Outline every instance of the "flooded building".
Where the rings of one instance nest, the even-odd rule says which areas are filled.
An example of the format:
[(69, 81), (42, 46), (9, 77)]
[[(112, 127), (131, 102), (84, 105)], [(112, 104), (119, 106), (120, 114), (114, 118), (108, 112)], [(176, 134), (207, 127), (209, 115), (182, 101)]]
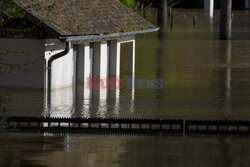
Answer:
[[(13, 88), (38, 89), (51, 90), (71, 86), (77, 83), (85, 83), (87, 77), (95, 77), (103, 79), (107, 79), (108, 77), (119, 78), (120, 74), (120, 48), (123, 44), (126, 49), (126, 59), (124, 71), (133, 78), (135, 71), (135, 35), (140, 34), (157, 31), (158, 29), (117, 0), (58, 0), (50, 1), (38, 0), (34, 1), (26, 0), (14, 0), (15, 3), (24, 10), (25, 14), (24, 18), (20, 19), (10, 19), (1, 29), (0, 47), (4, 50), (10, 50), (11, 56), (4, 55), (3, 61), (8, 63), (7, 68), (3, 69), (4, 73), (0, 83), (0, 87)], [(5, 36), (6, 32), (13, 26), (22, 26), (29, 27), (28, 31), (24, 31), (21, 35), (16, 32), (12, 35), (13, 39)], [(10, 67), (19, 67), (20, 64), (20, 69), (9, 73)]]

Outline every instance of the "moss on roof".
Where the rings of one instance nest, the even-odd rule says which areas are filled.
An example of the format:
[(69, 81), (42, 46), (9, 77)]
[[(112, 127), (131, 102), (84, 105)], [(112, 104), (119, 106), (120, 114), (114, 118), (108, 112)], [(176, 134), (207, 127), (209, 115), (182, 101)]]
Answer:
[(30, 14), (38, 19), (57, 32), (62, 36), (80, 36), (87, 35), (110, 34), (116, 32), (126, 32), (151, 28), (154, 28), (154, 26), (143, 18), (128, 8), (117, 0), (14, 0), (14, 2), (25, 10)]

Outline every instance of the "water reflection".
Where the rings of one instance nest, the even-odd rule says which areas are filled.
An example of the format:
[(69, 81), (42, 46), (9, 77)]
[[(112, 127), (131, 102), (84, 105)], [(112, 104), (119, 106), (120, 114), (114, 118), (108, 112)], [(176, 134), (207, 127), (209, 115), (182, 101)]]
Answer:
[(109, 91), (108, 97), (109, 111), (108, 111), (109, 113), (107, 114), (111, 115), (115, 115), (113, 116), (118, 117), (120, 115), (119, 111), (120, 113), (120, 109), (119, 105), (120, 101), (119, 95), (120, 97), (120, 90), (118, 89), (112, 89), (110, 90)]
[[(165, 40), (167, 39), (166, 28), (167, 30), (166, 22), (165, 24), (161, 23), (160, 25), (159, 23), (160, 30), (158, 32), (158, 45), (156, 57), (156, 62), (155, 60), (156, 66), (156, 78), (165, 78), (165, 74), (164, 55), (164, 49), (166, 44)], [(162, 100), (163, 93), (164, 93), (162, 89), (158, 89), (157, 91), (156, 89), (156, 99), (160, 100), (161, 98)]]
[(71, 88), (65, 88), (52, 91), (51, 96), (51, 100), (42, 114), (43, 116), (58, 117), (103, 117), (101, 118), (110, 117), (127, 117), (133, 114), (134, 110), (134, 102), (135, 90), (128, 90), (110, 89), (112, 90), (104, 89), (98, 89), (92, 90), (86, 88), (86, 85), (82, 84), (78, 84), (76, 87), (76, 92), (74, 95), (74, 90)]
[(53, 117), (70, 117), (73, 115), (74, 115), (75, 108), (74, 104), (75, 104), (74, 92), (72, 88), (70, 87), (62, 89), (52, 91), (51, 96), (51, 100), (49, 104), (50, 104), (50, 109), (48, 112), (48, 116)]
[(219, 59), (221, 64), (222, 64), (222, 68), (220, 71), (220, 77), (219, 82), (220, 88), (221, 104), (223, 116), (225, 113), (225, 115), (230, 114), (231, 110), (231, 79), (232, 81), (231, 66), (232, 46), (231, 41), (221, 41), (220, 44), (220, 55)]
[(231, 139), (228, 137), (226, 137), (222, 139), (223, 155), (223, 167), (233, 167), (234, 161), (234, 155), (232, 143)]
[(158, 138), (154, 137), (150, 138), (123, 136), (125, 137), (99, 136), (98, 137), (92, 136), (45, 136), (30, 134), (22, 135), (24, 134), (1, 134), (0, 143), (0, 166), (8, 167), (13, 166), (18, 166), (47, 167), (58, 166), (62, 167), (75, 166), (79, 167), (86, 166), (150, 166), (175, 166), (179, 167), (184, 166), (191, 167), (198, 167), (202, 166), (207, 167), (231, 167), (246, 166), (250, 163), (249, 156), (250, 144), (248, 139), (219, 138), (176, 138), (178, 137)]

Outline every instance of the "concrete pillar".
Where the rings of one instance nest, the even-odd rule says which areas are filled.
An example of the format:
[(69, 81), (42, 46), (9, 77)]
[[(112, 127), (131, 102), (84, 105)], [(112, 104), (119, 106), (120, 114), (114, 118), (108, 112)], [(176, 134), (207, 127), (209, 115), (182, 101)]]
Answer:
[(83, 74), (84, 78), (83, 77), (85, 85), (87, 83), (87, 79), (88, 77), (92, 77), (91, 72), (92, 74), (92, 64), (91, 60), (92, 61), (90, 57), (90, 45), (89, 43), (85, 43), (84, 48), (84, 70)]
[(77, 66), (76, 75), (77, 83), (82, 84), (83, 84), (85, 80), (84, 77), (84, 72), (85, 68), (84, 64), (85, 52), (84, 54), (85, 48), (84, 44), (80, 44), (82, 45), (78, 45), (78, 49), (77, 62)]
[[(108, 65), (109, 63), (107, 45), (107, 41), (104, 41), (100, 42), (94, 43), (94, 49), (93, 68), (93, 77), (95, 77), (98, 79), (102, 79), (105, 83), (108, 76)], [(106, 113), (107, 109), (107, 107), (108, 89), (103, 89), (101, 86), (100, 89), (94, 91), (93, 95), (95, 99), (99, 99), (99, 104), (97, 114), (98, 117), (104, 117)]]
[(94, 43), (94, 50), (93, 67), (93, 77), (95, 77), (106, 80), (108, 75), (107, 73), (108, 67), (107, 68), (108, 64), (107, 45), (107, 42), (105, 41), (101, 42)]
[(50, 93), (48, 91), (48, 72), (47, 63), (48, 65), (47, 59), (45, 59), (44, 66), (45, 71), (44, 72), (44, 76), (45, 80), (44, 83), (45, 87), (44, 92), (44, 101), (45, 107), (46, 109), (50, 106), (48, 106), (49, 100), (52, 99), (48, 97)]
[(78, 69), (77, 65), (78, 53), (78, 45), (74, 45), (73, 48), (73, 58), (72, 69), (73, 67), (72, 74), (72, 84), (74, 91), (75, 94), (77, 79), (77, 67)]
[(92, 91), (91, 89), (87, 89), (87, 79), (88, 77), (92, 77), (92, 60), (90, 43), (84, 43), (86, 44), (82, 44), (78, 45), (77, 65), (76, 76), (77, 83), (75, 95), (75, 101), (76, 105), (80, 107), (81, 113), (74, 113), (78, 116), (80, 116), (89, 117), (90, 111), (91, 102), (92, 98)]
[(245, 9), (249, 9), (249, 0), (245, 0)]
[(111, 41), (110, 44), (110, 49), (109, 66), (109, 77), (115, 79), (119, 79), (120, 77), (120, 49), (121, 45), (120, 42), (119, 42), (115, 40), (116, 41)]
[[(102, 41), (100, 45), (100, 78), (101, 80), (102, 78), (105, 82), (107, 80), (109, 76), (108, 77), (108, 72), (109, 66), (108, 68), (109, 62), (109, 53), (106, 41)], [(101, 87), (100, 92), (99, 103), (98, 112), (99, 113), (97, 113), (99, 117), (104, 117), (106, 116), (107, 108), (108, 90), (109, 89), (102, 89)]]
[(93, 74), (92, 72), (93, 76), (91, 77), (95, 77), (99, 78), (100, 76), (100, 42), (97, 42), (93, 44), (94, 51), (93, 56), (93, 65), (92, 70), (93, 68)]
[(87, 117), (91, 116), (90, 115), (90, 110), (92, 102), (92, 91), (91, 89), (87, 89), (87, 79), (88, 77), (92, 77), (92, 72), (93, 66), (92, 68), (93, 62), (93, 45), (89, 43), (85, 43), (84, 46), (84, 80), (83, 97), (83, 111), (82, 116)]
[[(110, 48), (109, 65), (109, 77), (113, 79), (120, 79), (120, 68), (121, 62), (120, 64), (121, 58), (121, 43), (116, 40), (114, 40), (110, 42)], [(108, 100), (109, 104), (107, 105), (113, 109), (112, 113), (117, 116), (119, 115), (120, 96), (120, 90), (115, 88), (110, 90), (109, 90), (108, 94), (109, 102)]]
[(220, 3), (221, 8), (220, 25), (220, 40), (230, 40), (231, 38), (232, 22), (232, 0), (222, 0), (220, 1), (221, 5)]
[(163, 24), (166, 22), (167, 18), (167, 0), (159, 0), (158, 5), (158, 23)]
[(132, 47), (132, 54), (133, 58), (132, 61), (133, 59), (132, 73), (132, 77), (135, 78), (135, 40), (133, 40), (133, 47), (132, 45), (133, 49)]
[(214, 0), (204, 0), (204, 9), (205, 15), (210, 15), (208, 16), (213, 17), (214, 11)]
[(109, 60), (108, 59), (109, 55), (108, 57), (107, 45), (107, 41), (102, 41), (100, 47), (100, 79), (102, 79), (106, 80), (108, 77), (108, 68), (109, 70), (108, 65), (109, 63), (108, 62)]
[(94, 43), (94, 49), (93, 66), (93, 77), (97, 77), (97, 78), (106, 80), (108, 76), (107, 72), (108, 68), (108, 63), (107, 46), (107, 42), (105, 41), (101, 42)]

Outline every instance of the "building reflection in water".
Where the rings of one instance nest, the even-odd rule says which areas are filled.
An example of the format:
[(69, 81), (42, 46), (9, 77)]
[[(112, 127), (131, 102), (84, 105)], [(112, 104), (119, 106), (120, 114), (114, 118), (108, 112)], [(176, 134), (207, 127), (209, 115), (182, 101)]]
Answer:
[(69, 88), (66, 88), (55, 90), (52, 91), (51, 96), (50, 108), (49, 115), (51, 117), (71, 117), (75, 110), (74, 111), (75, 105), (74, 107), (75, 102), (74, 99), (75, 101), (74, 95), (75, 97), (72, 87), (67, 87)]
[(96, 114), (92, 116), (101, 117), (103, 118), (106, 117), (107, 111), (107, 105), (108, 93), (108, 89), (101, 89), (99, 90), (93, 90), (94, 93), (92, 94), (94, 94), (93, 99), (96, 103), (97, 101), (96, 108)]
[[(219, 112), (219, 118), (224, 119), (228, 119), (230, 114), (232, 114), (231, 111), (231, 84), (232, 76), (231, 69), (232, 49), (232, 45), (231, 41), (220, 41), (219, 49), (220, 53), (219, 56), (220, 70), (219, 75), (220, 73), (219, 82), (219, 88), (221, 112)], [(233, 159), (234, 155), (233, 151), (231, 138), (226, 136), (219, 139), (219, 142), (220, 140), (222, 146), (223, 164), (224, 167), (229, 167), (233, 166)]]
[(114, 117), (119, 116), (119, 112), (121, 111), (119, 111), (120, 97), (119, 99), (120, 94), (120, 90), (118, 89), (111, 89), (110, 91), (109, 89), (108, 96), (108, 103), (109, 105), (108, 110), (108, 114), (111, 115), (116, 116)]
[(91, 104), (92, 94), (92, 90), (90, 89), (86, 89), (86, 87), (84, 87), (84, 84), (77, 84), (76, 89), (76, 101), (75, 105), (76, 111), (74, 114), (74, 116), (79, 117), (90, 117)]
[(220, 41), (220, 51), (219, 58), (220, 62), (219, 62), (221, 67), (220, 72), (219, 84), (221, 109), (222, 111), (221, 116), (222, 118), (227, 117), (228, 114), (231, 114), (231, 82), (232, 78), (231, 69), (231, 54), (232, 46), (231, 41)]
[(231, 137), (226, 137), (222, 139), (222, 144), (223, 150), (222, 148), (223, 162), (223, 167), (231, 167), (235, 165), (233, 165), (234, 163), (234, 154), (233, 149), (232, 142), (230, 138)]
[(127, 117), (134, 112), (134, 102), (135, 90), (129, 90), (125, 89), (121, 90), (117, 89), (87, 89), (85, 84), (77, 84), (76, 89), (72, 89), (72, 87), (53, 90), (51, 94), (51, 100), (45, 105), (45, 109), (41, 116), (60, 117), (103, 117), (101, 118), (110, 117), (121, 117), (119, 116)]

